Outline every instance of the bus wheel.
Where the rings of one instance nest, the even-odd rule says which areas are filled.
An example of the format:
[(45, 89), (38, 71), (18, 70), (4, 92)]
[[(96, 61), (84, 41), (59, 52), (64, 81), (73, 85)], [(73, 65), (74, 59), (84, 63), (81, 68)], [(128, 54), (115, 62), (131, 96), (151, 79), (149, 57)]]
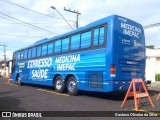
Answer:
[(78, 94), (78, 91), (76, 79), (76, 78), (72, 76), (68, 79), (67, 86), (67, 90), (70, 95), (74, 95), (74, 96)]
[(63, 93), (65, 90), (65, 85), (63, 80), (61, 76), (57, 76), (55, 80), (55, 84), (54, 87), (55, 85), (55, 90), (60, 93)]
[(16, 84), (21, 85), (22, 85), (20, 75), (17, 76)]

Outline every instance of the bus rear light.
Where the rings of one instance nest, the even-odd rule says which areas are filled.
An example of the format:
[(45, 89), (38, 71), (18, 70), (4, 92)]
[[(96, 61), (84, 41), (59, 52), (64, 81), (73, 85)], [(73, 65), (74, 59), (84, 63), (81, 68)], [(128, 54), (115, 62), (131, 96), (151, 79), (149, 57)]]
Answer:
[(115, 77), (116, 75), (115, 76), (116, 72), (116, 68), (115, 65), (111, 65), (110, 68), (110, 77)]

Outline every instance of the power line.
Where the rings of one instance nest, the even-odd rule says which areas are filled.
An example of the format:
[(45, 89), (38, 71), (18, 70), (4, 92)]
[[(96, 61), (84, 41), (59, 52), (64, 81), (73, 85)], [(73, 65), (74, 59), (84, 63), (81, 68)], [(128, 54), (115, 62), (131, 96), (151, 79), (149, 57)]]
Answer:
[[(5, 20), (11, 21), (18, 24), (18, 22), (12, 20), (4, 17), (0, 16), (0, 18), (7, 19)], [(21, 22), (21, 24), (22, 24), (22, 23)], [(24, 25), (24, 24), (23, 23), (23, 25)], [(26, 26), (26, 25), (25, 24), (25, 26)]]
[[(7, 19), (5, 20), (11, 21), (15, 23), (19, 24), (19, 23), (10, 19), (0, 16), (0, 18)], [(19, 25), (22, 25), (28, 27), (30, 27), (22, 23)]]
[(160, 26), (160, 23), (153, 23), (155, 24), (151, 24), (143, 26), (144, 29), (147, 29)]
[[(45, 22), (41, 22), (29, 23), (32, 24), (42, 24), (54, 23), (66, 23), (64, 22), (48, 22), (47, 20), (47, 23)], [(4, 22), (0, 21), (0, 24), (23, 24), (18, 22), (17, 23), (11, 22)]]
[(4, 36), (8, 36), (6, 37), (11, 36), (12, 38), (12, 36), (17, 37), (21, 37), (34, 38), (40, 38), (40, 35), (39, 37), (37, 36), (28, 36), (18, 35), (14, 35), (2, 33), (0, 33), (0, 35)]
[[(12, 22), (11, 21), (15, 23), (19, 24), (19, 23), (13, 20), (11, 20), (11, 19), (15, 19), (11, 17), (11, 19), (10, 19), (0, 16), (0, 18), (2, 18)], [(24, 23), (21, 23), (20, 25), (23, 25), (27, 27), (29, 27), (29, 26), (25, 25), (26, 23), (24, 24)], [(0, 12), (0, 14), (3, 14), (4, 15), (3, 13)], [(10, 16), (6, 15), (8, 17), (10, 18)], [(27, 24), (30, 24), (30, 23), (27, 23)], [(16, 20), (18, 19), (15, 18)], [(21, 22), (21, 20), (20, 21)], [(19, 21), (19, 20), (18, 21)], [(56, 34), (56, 33), (55, 33)]]
[(59, 33), (55, 33), (51, 31), (45, 29), (31, 24), (18, 19), (11, 16), (5, 14), (1, 12), (0, 13), (1, 14), (8, 17), (21, 22), (23, 23), (31, 26), (42, 30), (45, 31), (46, 31), (50, 33), (58, 34)]
[[(2, 1), (15, 6), (28, 10), (38, 14), (42, 14), (41, 15), (53, 18), (64, 20), (65, 19), (55, 17), (42, 13), (38, 12), (34, 10), (32, 10), (30, 9), (15, 3), (8, 0), (0, 0)], [(66, 21), (70, 21), (74, 22), (75, 21), (69, 20)]]

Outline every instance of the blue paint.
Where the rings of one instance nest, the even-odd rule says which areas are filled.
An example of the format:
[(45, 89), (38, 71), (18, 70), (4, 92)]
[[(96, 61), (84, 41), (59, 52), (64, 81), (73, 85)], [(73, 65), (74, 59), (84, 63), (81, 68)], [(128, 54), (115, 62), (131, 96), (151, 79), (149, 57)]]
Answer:
[[(89, 24), (84, 27), (78, 29), (52, 38), (46, 38), (38, 41), (32, 45), (18, 50), (14, 52), (13, 63), (11, 78), (14, 82), (19, 73), (22, 82), (27, 83), (46, 85), (50, 86), (54, 86), (54, 77), (59, 74), (64, 79), (62, 80), (67, 81), (68, 75), (73, 75), (77, 79), (78, 89), (80, 90), (93, 91), (106, 92), (119, 91), (120, 86), (123, 86), (126, 91), (132, 78), (141, 78), (145, 80), (145, 74), (144, 76), (145, 66), (145, 43), (143, 27), (138, 23), (126, 18), (115, 15), (110, 16)], [(110, 67), (114, 65), (114, 68)], [(35, 52), (37, 48), (37, 52)], [(32, 54), (32, 50), (34, 51)]]

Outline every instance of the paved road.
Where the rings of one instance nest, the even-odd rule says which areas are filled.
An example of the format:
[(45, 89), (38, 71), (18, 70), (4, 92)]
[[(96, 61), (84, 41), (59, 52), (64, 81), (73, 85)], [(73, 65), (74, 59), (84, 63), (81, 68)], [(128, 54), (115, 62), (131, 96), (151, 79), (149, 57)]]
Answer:
[[(120, 107), (124, 98), (124, 96), (120, 94), (107, 93), (89, 92), (82, 92), (77, 96), (69, 96), (67, 93), (63, 94), (59, 94), (54, 91), (53, 88), (44, 86), (32, 85), (27, 85), (19, 86), (12, 84), (5, 84), (5, 80), (4, 78), (0, 78), (0, 111), (53, 111), (121, 111), (119, 112), (128, 111), (132, 111), (134, 107), (134, 102), (132, 97), (128, 99), (123, 109)], [(141, 99), (141, 104), (140, 102), (139, 108), (140, 110), (144, 110), (148, 112), (153, 111), (160, 111), (160, 101), (156, 101), (157, 96), (160, 91), (160, 84), (158, 83), (157, 83), (150, 86), (149, 87), (149, 92), (153, 101), (155, 105), (155, 108), (152, 108), (147, 98), (145, 98)], [(3, 118), (3, 120), (19, 120), (19, 118)], [(90, 119), (97, 120), (97, 118), (96, 117), (92, 118), (87, 117), (86, 119)], [(107, 119), (102, 117), (101, 117), (101, 119)], [(122, 118), (123, 120), (129, 118)], [(60, 118), (53, 118), (56, 119), (62, 119)], [(136, 117), (132, 117), (133, 120)], [(157, 119), (157, 117), (156, 117), (152, 119)], [(85, 119), (83, 118), (77, 118), (80, 119)], [(70, 119), (74, 119), (72, 118), (67, 118)], [(52, 118), (47, 118), (50, 119)]]

